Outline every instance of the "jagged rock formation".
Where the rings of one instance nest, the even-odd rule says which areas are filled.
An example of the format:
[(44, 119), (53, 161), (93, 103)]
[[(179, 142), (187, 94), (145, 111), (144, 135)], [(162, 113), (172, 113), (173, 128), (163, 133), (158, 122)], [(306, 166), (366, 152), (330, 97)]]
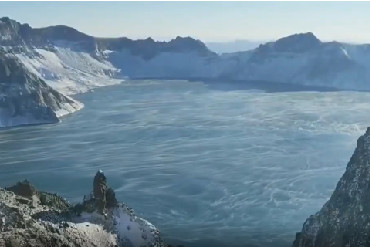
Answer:
[(104, 174), (100, 169), (96, 174), (93, 183), (93, 198), (95, 202), (95, 206), (99, 212), (103, 214), (106, 212), (107, 208), (109, 208), (117, 206), (117, 198), (116, 200), (115, 194), (112, 188), (110, 188), (107, 184), (107, 180)]
[(58, 117), (76, 111), (84, 105), (76, 101), (59, 93), (46, 84), (45, 82), (27, 70), (17, 58), (8, 55), (0, 49), (0, 127), (6, 127), (20, 125), (46, 123), (54, 123), (59, 121)]
[(304, 224), (301, 232), (297, 233), (293, 247), (366, 247), (370, 246), (370, 128), (368, 128), (365, 134), (358, 139), (355, 151), (348, 164), (345, 172), (338, 184), (330, 199), (319, 212), (309, 217)]
[(106, 196), (108, 187), (106, 183), (106, 178), (102, 171), (98, 171), (95, 176), (93, 183), (93, 194), (95, 201), (95, 205), (98, 211), (103, 214), (105, 210), (106, 206), (106, 201), (107, 203)]
[[(167, 247), (162, 241), (158, 229), (145, 220), (135, 216), (134, 211), (124, 204), (116, 202), (113, 190), (110, 189), (102, 172), (98, 172), (94, 181), (94, 193), (84, 199), (83, 203), (73, 206), (64, 199), (55, 194), (39, 191), (27, 181), (19, 182), (14, 186), (4, 189), (0, 189), (0, 246), (15, 247), (78, 247), (104, 246), (135, 247)], [(102, 205), (102, 200), (106, 202)]]

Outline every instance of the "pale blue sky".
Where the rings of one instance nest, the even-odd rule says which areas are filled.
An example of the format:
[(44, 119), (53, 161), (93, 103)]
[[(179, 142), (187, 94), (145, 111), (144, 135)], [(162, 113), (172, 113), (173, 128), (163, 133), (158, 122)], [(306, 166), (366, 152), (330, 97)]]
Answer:
[(149, 36), (160, 40), (167, 39), (177, 36), (191, 36), (206, 41), (226, 41), (238, 39), (263, 40), (272, 40), (295, 33), (311, 31), (322, 40), (333, 40), (355, 42), (365, 42), (370, 43), (370, 2), (0, 2), (0, 16), (7, 16), (23, 23), (28, 23), (34, 27), (41, 27), (50, 25), (63, 24), (68, 25), (88, 34), (103, 37), (111, 37), (126, 36), (132, 38), (145, 38)]

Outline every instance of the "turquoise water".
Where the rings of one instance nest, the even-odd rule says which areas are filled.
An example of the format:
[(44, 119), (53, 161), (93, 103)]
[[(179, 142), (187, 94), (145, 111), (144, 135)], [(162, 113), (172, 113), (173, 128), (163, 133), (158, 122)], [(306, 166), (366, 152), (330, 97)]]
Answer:
[(168, 81), (136, 81), (99, 89), (76, 97), (85, 104), (84, 110), (63, 118), (60, 124), (25, 127), (0, 130), (0, 186), (7, 186), (26, 178), (43, 190), (60, 193), (72, 202), (76, 202), (91, 191), (93, 176), (98, 169), (103, 169), (119, 199), (134, 208), (136, 212), (160, 228), (164, 238), (174, 243), (185, 242), (187, 246), (204, 246), (210, 242), (215, 246), (290, 246), (305, 219), (318, 210), (329, 197), (355, 148), (356, 140), (370, 123), (370, 115), (366, 113), (370, 107), (370, 94), (357, 92), (281, 92), (269, 93), (259, 90), (239, 90), (235, 88), (212, 87), (200, 82)]

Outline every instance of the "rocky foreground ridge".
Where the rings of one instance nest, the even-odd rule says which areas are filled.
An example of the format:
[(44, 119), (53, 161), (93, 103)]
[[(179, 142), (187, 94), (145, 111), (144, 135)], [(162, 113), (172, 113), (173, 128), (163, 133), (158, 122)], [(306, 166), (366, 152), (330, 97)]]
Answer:
[(296, 234), (296, 238), (292, 247), (370, 247), (370, 128), (368, 128), (365, 134), (358, 139), (355, 151), (348, 164), (345, 172), (329, 200), (320, 211), (308, 218), (304, 224), (302, 231)]
[(39, 247), (43, 246), (50, 247), (89, 247), (93, 246), (142, 247), (163, 247), (168, 246), (162, 242), (159, 230), (149, 222), (136, 216), (131, 208), (122, 203), (117, 202), (114, 192), (107, 184), (107, 180), (102, 171), (98, 171), (94, 179), (92, 193), (84, 198), (82, 203), (75, 205), (71, 205), (63, 198), (55, 194), (39, 191), (27, 181), (20, 182), (13, 186), (5, 189), (0, 189), (0, 246), (15, 247)]

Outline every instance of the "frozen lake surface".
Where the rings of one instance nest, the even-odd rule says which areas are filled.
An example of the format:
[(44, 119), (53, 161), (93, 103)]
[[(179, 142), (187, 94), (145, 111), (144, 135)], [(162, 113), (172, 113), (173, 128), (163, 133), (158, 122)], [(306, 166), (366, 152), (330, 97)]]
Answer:
[(370, 92), (279, 92), (269, 93), (259, 90), (215, 87), (199, 82), (169, 81), (129, 81), (119, 85), (102, 88), (76, 97), (86, 105), (83, 110), (65, 118), (60, 124), (16, 128), (0, 130), (0, 186), (4, 187), (26, 178), (43, 190), (60, 193), (72, 202), (81, 200), (83, 194), (88, 194), (92, 186), (92, 178), (98, 169), (103, 169), (119, 199), (134, 208), (136, 212), (160, 228), (164, 238), (174, 243), (180, 240), (187, 246), (238, 246), (289, 247), (306, 218), (321, 208), (331, 194), (343, 172), (355, 148), (357, 139), (370, 124)]

